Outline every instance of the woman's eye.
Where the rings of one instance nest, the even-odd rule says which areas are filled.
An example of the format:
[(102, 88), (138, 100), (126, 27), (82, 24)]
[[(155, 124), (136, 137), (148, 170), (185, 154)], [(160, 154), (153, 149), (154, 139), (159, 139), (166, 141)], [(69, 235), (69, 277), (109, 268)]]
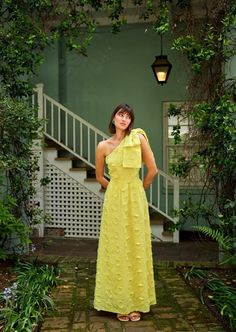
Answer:
[(122, 113), (118, 114), (120, 117), (128, 119), (128, 120), (131, 119), (129, 115)]

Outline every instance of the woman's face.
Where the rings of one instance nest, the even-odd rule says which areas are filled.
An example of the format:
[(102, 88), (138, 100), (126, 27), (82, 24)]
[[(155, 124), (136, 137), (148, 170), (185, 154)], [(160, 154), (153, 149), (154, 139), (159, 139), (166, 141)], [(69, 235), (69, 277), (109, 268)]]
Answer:
[(130, 124), (131, 123), (131, 119), (130, 115), (126, 112), (122, 110), (121, 110), (117, 112), (114, 117), (114, 123), (115, 127), (122, 130), (126, 130)]

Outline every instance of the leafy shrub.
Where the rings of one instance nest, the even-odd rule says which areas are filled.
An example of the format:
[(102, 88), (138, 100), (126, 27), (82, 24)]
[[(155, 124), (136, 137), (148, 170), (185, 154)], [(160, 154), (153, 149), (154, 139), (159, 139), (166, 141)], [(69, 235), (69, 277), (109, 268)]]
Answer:
[(234, 332), (236, 329), (236, 289), (232, 287), (227, 285), (222, 281), (216, 278), (214, 278), (209, 280), (202, 286), (201, 291), (201, 298), (204, 304), (203, 296), (203, 292), (205, 289), (209, 289), (211, 291), (212, 295), (208, 295), (208, 296), (215, 305), (219, 311), (221, 315), (225, 317), (229, 320), (230, 327)]
[(194, 266), (184, 275), (185, 279), (190, 280), (193, 278), (198, 278), (202, 281), (200, 289), (200, 296), (202, 303), (205, 303), (204, 293), (207, 289), (211, 293), (207, 295), (210, 300), (216, 307), (221, 315), (226, 318), (229, 322), (230, 328), (234, 331), (236, 331), (236, 289), (228, 285), (223, 281), (218, 278), (216, 274), (210, 271), (206, 271), (201, 269), (198, 269)]
[(0, 310), (0, 322), (4, 325), (2, 332), (15, 332), (17, 331), (32, 332), (36, 326), (37, 326), (45, 311), (54, 308), (54, 302), (49, 296), (51, 288), (56, 285), (57, 271), (55, 267), (46, 265), (40, 266), (35, 263), (23, 262), (25, 263), (19, 263), (15, 270), (16, 275), (17, 275), (15, 283), (10, 287), (4, 290), (4, 291), (0, 296), (0, 300), (3, 306)]
[[(14, 249), (14, 251), (23, 247), (29, 243), (29, 228), (23, 223), (21, 219), (17, 218), (12, 214), (11, 209), (15, 205), (15, 201), (12, 197), (8, 196), (2, 201), (0, 201), (0, 259), (6, 259), (8, 250)], [(15, 248), (12, 248), (13, 243), (12, 241), (15, 236), (18, 239), (19, 243)]]
[(37, 118), (37, 109), (32, 108), (25, 100), (13, 99), (8, 96), (2, 87), (0, 90), (0, 187), (0, 196), (9, 195), (6, 199), (1, 199), (0, 208), (0, 246), (2, 247), (0, 257), (6, 257), (6, 251), (3, 253), (3, 248), (7, 243), (11, 246), (10, 241), (12, 237), (18, 238), (21, 246), (27, 244), (29, 235), (29, 227), (33, 224), (42, 222), (43, 217), (40, 209), (32, 205), (31, 200), (35, 197), (36, 189), (34, 185), (38, 168), (38, 158), (33, 152), (33, 145), (41, 136), (42, 126), (43, 122)]

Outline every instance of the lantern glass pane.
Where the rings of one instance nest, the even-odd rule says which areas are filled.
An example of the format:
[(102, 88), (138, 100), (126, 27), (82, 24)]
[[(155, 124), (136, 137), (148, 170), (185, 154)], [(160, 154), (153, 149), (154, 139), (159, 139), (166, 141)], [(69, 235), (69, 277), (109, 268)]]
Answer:
[(166, 75), (167, 76), (166, 72), (162, 71), (157, 71), (157, 75), (158, 81), (163, 81), (163, 83), (166, 79)]

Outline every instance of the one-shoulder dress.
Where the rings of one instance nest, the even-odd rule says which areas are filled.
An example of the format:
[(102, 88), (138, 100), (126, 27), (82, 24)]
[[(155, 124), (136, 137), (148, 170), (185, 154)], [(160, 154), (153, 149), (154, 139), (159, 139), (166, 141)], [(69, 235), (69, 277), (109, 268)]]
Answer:
[(142, 164), (140, 140), (139, 134), (143, 134), (147, 138), (145, 132), (141, 129), (133, 129), (121, 142), (106, 158), (110, 179), (105, 195), (104, 200), (97, 259), (96, 280), (94, 303), (95, 309), (116, 313), (127, 314), (134, 311), (149, 312), (151, 305), (156, 303), (151, 244), (151, 240), (150, 223), (146, 196), (141, 179), (139, 177), (139, 171)]

